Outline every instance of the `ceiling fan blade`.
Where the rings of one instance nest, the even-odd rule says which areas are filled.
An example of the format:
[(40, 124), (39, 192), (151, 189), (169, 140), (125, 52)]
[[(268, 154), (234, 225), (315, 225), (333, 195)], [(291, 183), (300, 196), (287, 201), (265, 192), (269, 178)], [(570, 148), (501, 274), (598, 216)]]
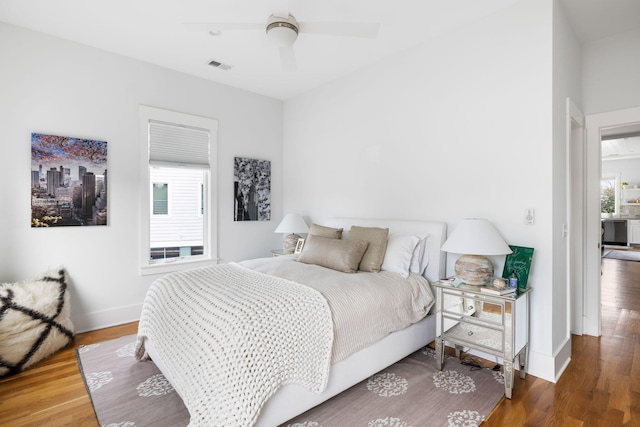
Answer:
[(297, 71), (297, 63), (295, 53), (293, 46), (289, 46), (278, 49), (280, 50), (281, 67), (283, 71), (288, 72), (293, 72)]
[(359, 23), (337, 22), (299, 22), (299, 32), (304, 33), (329, 35), (354, 37), (371, 38), (375, 38), (379, 32), (380, 24), (378, 23)]
[(265, 23), (183, 23), (184, 27), (190, 30), (203, 32), (210, 31), (233, 30), (265, 30)]

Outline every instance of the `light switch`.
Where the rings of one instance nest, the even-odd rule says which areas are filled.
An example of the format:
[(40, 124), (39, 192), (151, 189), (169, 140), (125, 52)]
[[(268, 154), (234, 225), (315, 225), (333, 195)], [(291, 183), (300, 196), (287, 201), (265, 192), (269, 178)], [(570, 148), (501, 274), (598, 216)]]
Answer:
[(535, 221), (535, 212), (534, 208), (529, 208), (525, 209), (524, 223), (527, 225), (534, 225)]

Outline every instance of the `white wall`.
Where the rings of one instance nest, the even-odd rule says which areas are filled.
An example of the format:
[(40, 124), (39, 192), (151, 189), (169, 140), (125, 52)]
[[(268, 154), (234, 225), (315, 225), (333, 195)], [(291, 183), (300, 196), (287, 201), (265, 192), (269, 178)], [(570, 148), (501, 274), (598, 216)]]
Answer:
[(640, 28), (634, 30), (585, 44), (583, 48), (583, 84), (584, 114), (591, 114), (618, 110), (640, 106), (640, 85), (637, 78), (640, 74)]
[(620, 174), (620, 182), (628, 182), (631, 186), (636, 185), (640, 185), (640, 159), (634, 158), (636, 159), (623, 159), (602, 161), (602, 166), (601, 171), (602, 175), (609, 174)]
[[(298, 211), (317, 219), (330, 216), (356, 216), (447, 220), (451, 231), (463, 217), (483, 217), (491, 220), (509, 244), (535, 247), (530, 283), (532, 288), (531, 343), (531, 373), (543, 378), (555, 380), (554, 343), (549, 332), (553, 329), (550, 300), (553, 294), (553, 234), (557, 227), (553, 222), (553, 187), (552, 74), (552, 1), (525, 0), (490, 17), (304, 95), (284, 102), (284, 211)], [(524, 225), (524, 208), (535, 208), (536, 222), (533, 226)], [(498, 259), (498, 273), (502, 272), (503, 259)], [(455, 256), (448, 256), (450, 273)]]
[[(621, 182), (628, 182), (630, 190), (619, 189), (620, 193), (620, 203), (626, 203), (630, 200), (637, 200), (640, 196), (640, 190), (631, 189), (635, 185), (640, 187), (640, 159), (637, 158), (633, 159), (627, 159), (603, 161), (601, 167), (601, 176), (619, 175)], [(640, 214), (640, 206), (630, 206), (620, 206), (620, 214), (634, 217)]]
[[(582, 73), (583, 111), (586, 117), (587, 134), (586, 167), (587, 202), (586, 211), (587, 243), (597, 243), (600, 239), (600, 191), (599, 186), (602, 164), (600, 154), (600, 128), (632, 123), (637, 123), (640, 119), (640, 86), (637, 79), (640, 74), (640, 28), (582, 45)], [(597, 335), (601, 334), (600, 321), (600, 306), (599, 251), (594, 250), (588, 254), (587, 270), (585, 276), (584, 331), (588, 334)]]
[[(137, 319), (148, 285), (156, 276), (139, 276), (138, 253), (139, 156), (138, 105), (145, 105), (214, 118), (219, 121), (218, 146), (219, 243), (218, 252), (223, 262), (270, 255), (269, 250), (281, 244), (281, 236), (272, 233), (282, 215), (282, 102), (191, 77), (88, 47), (0, 23), (0, 118), (0, 141), (4, 166), (0, 170), (0, 204), (0, 281), (13, 281), (30, 278), (51, 267), (65, 266), (71, 281), (72, 317), (78, 330), (87, 330)], [(30, 132), (38, 132), (103, 140), (108, 142), (109, 200), (108, 227), (70, 227), (47, 229), (30, 229)], [(233, 222), (233, 159), (234, 155), (272, 160), (272, 222)]]
[(568, 276), (568, 234), (564, 231), (569, 229), (569, 195), (567, 191), (569, 166), (567, 132), (567, 125), (571, 123), (567, 118), (567, 96), (574, 104), (581, 105), (582, 101), (581, 86), (581, 53), (580, 44), (572, 29), (558, 0), (554, 0), (553, 5), (553, 145), (553, 224), (552, 236), (553, 268), (550, 307), (552, 320), (551, 353), (553, 362), (554, 378), (558, 379), (570, 361), (571, 349), (570, 312), (569, 307), (570, 298)]
[[(640, 85), (637, 80), (640, 75), (640, 28), (631, 31), (585, 44), (582, 48), (583, 89), (584, 109), (585, 114), (590, 114), (592, 118), (601, 114), (640, 107)], [(640, 171), (637, 166), (638, 160), (605, 161), (600, 164), (600, 146), (591, 147), (593, 163), (588, 165), (588, 173), (593, 176), (591, 182), (599, 182), (600, 174), (620, 172), (622, 180), (633, 184), (640, 183)], [(637, 215), (639, 211), (637, 207), (626, 207), (630, 215)], [(599, 188), (592, 188), (595, 204), (599, 204), (597, 197), (599, 193)], [(640, 116), (632, 114), (629, 123), (636, 123), (640, 121)], [(595, 209), (596, 222), (599, 217), (599, 208)], [(629, 124), (626, 122), (621, 122), (617, 124)], [(593, 143), (599, 145), (599, 140)]]
[[(564, 341), (567, 321), (556, 323), (565, 302), (556, 296), (563, 291), (563, 268), (558, 266), (564, 246), (554, 249), (566, 208), (561, 206), (563, 180), (559, 171), (564, 160), (559, 153), (559, 99), (574, 92), (574, 42), (566, 32), (558, 43), (551, 36), (567, 29), (564, 21), (552, 20), (554, 1), (524, 0), (516, 5), (367, 69), (286, 102), (283, 116), (280, 102), (183, 75), (65, 41), (0, 24), (0, 91), (1, 142), (7, 165), (0, 173), (6, 185), (1, 187), (0, 232), (0, 280), (10, 281), (32, 276), (50, 266), (66, 265), (72, 281), (74, 319), (81, 330), (135, 319), (151, 277), (139, 277), (137, 265), (138, 148), (137, 107), (140, 103), (219, 119), (219, 255), (226, 261), (266, 255), (270, 248), (279, 246), (281, 237), (272, 232), (283, 212), (300, 212), (316, 219), (333, 215), (438, 219), (447, 221), (452, 230), (463, 217), (488, 217), (509, 243), (536, 248), (531, 278), (532, 296), (530, 373), (553, 381), (557, 372), (556, 359)], [(34, 131), (103, 139), (109, 142), (109, 227), (38, 230), (29, 228), (29, 134)], [(233, 223), (232, 216), (232, 156), (272, 159), (272, 223)], [(536, 208), (536, 225), (523, 224), (524, 208)], [(557, 71), (558, 49), (566, 54), (567, 71)], [(496, 257), (498, 274), (504, 260)], [(449, 256), (450, 271), (456, 256)]]

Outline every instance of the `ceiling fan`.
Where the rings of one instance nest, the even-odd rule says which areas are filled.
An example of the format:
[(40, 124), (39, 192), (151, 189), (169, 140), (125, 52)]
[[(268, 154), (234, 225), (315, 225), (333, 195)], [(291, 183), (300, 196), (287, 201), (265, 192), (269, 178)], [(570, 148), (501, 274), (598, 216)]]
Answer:
[(297, 67), (295, 53), (292, 46), (300, 33), (351, 37), (374, 38), (378, 35), (380, 23), (328, 22), (300, 22), (287, 11), (282, 10), (272, 13), (265, 23), (214, 23), (188, 23), (184, 24), (187, 28), (197, 31), (207, 31), (213, 35), (220, 35), (223, 31), (232, 30), (262, 30), (266, 32), (267, 39), (279, 48), (282, 70), (287, 71), (295, 71)]

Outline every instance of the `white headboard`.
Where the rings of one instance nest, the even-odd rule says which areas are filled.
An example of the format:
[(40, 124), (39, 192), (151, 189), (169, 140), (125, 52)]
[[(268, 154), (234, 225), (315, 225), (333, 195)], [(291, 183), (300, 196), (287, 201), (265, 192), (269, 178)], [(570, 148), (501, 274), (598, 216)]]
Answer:
[(424, 276), (432, 283), (446, 276), (446, 255), (440, 249), (446, 238), (447, 233), (446, 229), (447, 225), (446, 222), (413, 220), (385, 219), (357, 218), (329, 218), (318, 222), (318, 224), (336, 228), (343, 228), (345, 232), (349, 231), (352, 225), (368, 227), (374, 227), (389, 228), (389, 233), (407, 233), (428, 234), (427, 249), (429, 256), (429, 263), (425, 272)]

